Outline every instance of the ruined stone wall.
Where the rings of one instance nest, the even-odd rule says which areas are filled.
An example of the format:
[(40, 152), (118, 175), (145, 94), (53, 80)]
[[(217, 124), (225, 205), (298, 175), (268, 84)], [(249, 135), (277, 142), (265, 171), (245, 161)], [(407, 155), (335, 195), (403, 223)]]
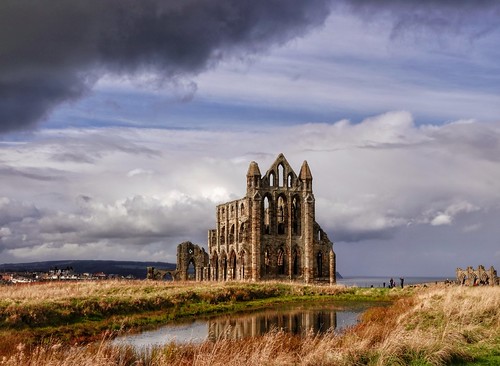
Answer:
[(209, 276), (211, 280), (235, 280), (286, 279), (310, 282), (320, 280), (335, 282), (335, 256), (333, 252), (333, 245), (326, 234), (315, 221), (315, 202), (312, 190), (312, 176), (306, 161), (302, 166), (298, 177), (281, 153), (265, 175), (261, 176), (257, 163), (251, 162), (247, 177), (247, 193), (244, 198), (219, 205), (216, 210), (217, 228), (208, 232), (208, 245), (210, 257)]
[(209, 263), (209, 257), (205, 250), (199, 246), (188, 241), (189, 242), (184, 242), (178, 245), (177, 250), (177, 271), (179, 279), (184, 281), (191, 280), (201, 281), (206, 279), (205, 268)]
[[(312, 176), (308, 164), (304, 161), (298, 176), (281, 153), (263, 177), (256, 162), (251, 162), (247, 175), (247, 192), (245, 197), (216, 206), (216, 228), (208, 231), (208, 254), (203, 248), (190, 242), (185, 242), (178, 245), (177, 252), (177, 270), (168, 272), (176, 279), (182, 280), (211, 281), (284, 279), (303, 281), (307, 283), (315, 281), (328, 281), (335, 284), (336, 261), (333, 244), (315, 220), (315, 202), (312, 186)], [(161, 272), (154, 269), (148, 269), (148, 277), (155, 278), (163, 276), (165, 271)]]
[(474, 269), (471, 265), (464, 270), (460, 268), (456, 268), (456, 273), (457, 283), (462, 285), (469, 286), (491, 285), (490, 286), (500, 285), (500, 281), (496, 271), (492, 265), (487, 271), (483, 265), (479, 265), (477, 269)]

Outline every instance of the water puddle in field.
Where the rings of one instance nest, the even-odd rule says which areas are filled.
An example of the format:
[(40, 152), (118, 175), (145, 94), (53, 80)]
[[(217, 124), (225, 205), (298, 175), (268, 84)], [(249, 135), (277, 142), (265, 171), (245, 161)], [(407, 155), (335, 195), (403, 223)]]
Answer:
[(158, 329), (118, 337), (112, 341), (116, 345), (133, 345), (136, 349), (156, 345), (162, 345), (170, 342), (183, 343), (200, 343), (206, 340), (214, 341), (221, 338), (236, 339), (258, 336), (276, 329), (285, 331), (296, 335), (303, 336), (310, 332), (323, 333), (330, 331), (340, 332), (347, 327), (355, 325), (358, 321), (359, 315), (375, 304), (357, 304), (349, 307), (329, 304), (330, 305), (297, 305), (221, 316), (209, 318), (199, 319), (166, 325)]

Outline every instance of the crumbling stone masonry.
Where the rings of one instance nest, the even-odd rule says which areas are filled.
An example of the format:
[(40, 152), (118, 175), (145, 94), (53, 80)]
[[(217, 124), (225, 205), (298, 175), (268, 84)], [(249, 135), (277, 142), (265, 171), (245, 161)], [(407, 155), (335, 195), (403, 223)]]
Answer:
[[(173, 279), (204, 281), (250, 280), (254, 281), (276, 279), (302, 281), (308, 283), (319, 281), (335, 283), (336, 261), (333, 244), (315, 220), (315, 200), (312, 187), (313, 178), (306, 160), (302, 165), (299, 175), (295, 173), (281, 153), (262, 177), (258, 164), (251, 161), (247, 175), (247, 192), (245, 197), (219, 205), (216, 209), (216, 228), (208, 231), (208, 253), (197, 245), (187, 242), (180, 244), (177, 249), (177, 272), (169, 272)], [(160, 269), (148, 269), (148, 278), (155, 279), (164, 277)]]
[(188, 241), (182, 243), (177, 246), (177, 263), (176, 270), (158, 269), (154, 267), (147, 267), (147, 279), (155, 280), (170, 279), (174, 281), (179, 280), (185, 281), (188, 280), (193, 280), (200, 281), (208, 279), (208, 271), (207, 267), (209, 262), (209, 257), (205, 250), (199, 246)]
[(263, 177), (257, 163), (251, 161), (247, 175), (247, 195), (241, 199), (218, 205), (216, 209), (217, 224), (216, 228), (208, 231), (208, 250), (210, 257), (208, 271), (209, 279), (214, 281), (283, 279), (298, 280), (308, 283), (315, 281), (328, 281), (335, 284), (335, 254), (333, 250), (333, 244), (315, 220), (315, 200), (312, 187), (313, 176), (305, 160), (298, 175), (293, 171), (283, 154), (280, 154)]
[(209, 255), (205, 251), (205, 249), (190, 242), (185, 242), (178, 245), (177, 250), (177, 270), (179, 273), (179, 278), (184, 281), (189, 280), (202, 281), (208, 279), (207, 272), (207, 268), (209, 261)]
[(457, 283), (463, 285), (471, 286), (482, 285), (487, 285), (494, 286), (500, 284), (499, 278), (496, 271), (492, 265), (488, 271), (483, 265), (479, 265), (476, 271), (471, 265), (464, 270), (460, 268), (456, 268), (456, 273)]

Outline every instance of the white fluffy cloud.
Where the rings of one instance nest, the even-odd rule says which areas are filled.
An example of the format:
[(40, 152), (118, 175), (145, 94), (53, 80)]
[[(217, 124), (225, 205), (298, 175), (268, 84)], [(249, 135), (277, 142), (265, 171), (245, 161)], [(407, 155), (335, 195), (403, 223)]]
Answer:
[[(0, 203), (0, 258), (4, 261), (34, 260), (64, 257), (175, 260), (175, 246), (185, 239), (205, 244), (207, 230), (215, 224), (214, 208), (217, 203), (244, 196), (245, 192), (245, 174), (251, 160), (257, 161), (263, 173), (281, 151), (297, 172), (303, 160), (308, 160), (314, 179), (318, 221), (334, 240), (339, 251), (344, 256), (359, 246), (371, 245), (382, 253), (404, 247), (401, 237), (411, 232), (423, 238), (434, 235), (439, 228), (449, 228), (457, 236), (441, 245), (449, 251), (463, 242), (463, 234), (481, 233), (488, 225), (477, 218), (482, 215), (500, 215), (500, 164), (500, 125), (460, 121), (443, 125), (417, 125), (408, 112), (390, 112), (355, 123), (345, 120), (330, 124), (308, 124), (284, 127), (268, 127), (256, 132), (173, 130), (119, 129), (44, 131), (35, 135), (33, 140), (22, 144), (0, 144), (0, 172), (2, 184)], [(494, 257), (496, 250), (492, 243), (477, 242), (486, 259)], [(414, 257), (407, 260), (407, 265), (419, 270)]]

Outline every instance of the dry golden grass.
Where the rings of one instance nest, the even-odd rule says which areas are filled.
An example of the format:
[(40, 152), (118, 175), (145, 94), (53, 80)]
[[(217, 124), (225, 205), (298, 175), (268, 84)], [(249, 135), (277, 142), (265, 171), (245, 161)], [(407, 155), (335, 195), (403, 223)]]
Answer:
[(467, 288), (463, 287), (435, 287), (415, 291), (413, 296), (400, 299), (391, 306), (371, 309), (365, 314), (361, 323), (340, 336), (330, 333), (320, 336), (311, 335), (302, 339), (278, 331), (261, 337), (234, 341), (221, 339), (215, 342), (206, 342), (195, 345), (177, 345), (173, 344), (137, 351), (129, 347), (112, 346), (105, 340), (99, 343), (79, 347), (54, 344), (28, 349), (20, 344), (15, 351), (0, 359), (0, 365), (169, 365), (391, 365), (423, 364), (436, 365), (449, 364), (458, 360), (463, 361), (472, 360), (471, 349), (494, 349), (499, 347), (500, 331), (500, 287)]
[(66, 343), (81, 343), (99, 339), (102, 333), (108, 330), (124, 329), (151, 326), (185, 317), (241, 310), (251, 307), (268, 306), (270, 302), (281, 302), (307, 298), (309, 299), (356, 296), (355, 291), (341, 286), (320, 286), (282, 283), (278, 282), (254, 283), (229, 282), (225, 283), (208, 283), (178, 282), (174, 283), (149, 281), (99, 281), (97, 282), (58, 282), (16, 286), (1, 286), (0, 295), (0, 356), (19, 341), (30, 345), (54, 341)]
[(240, 285), (251, 286), (258, 288), (285, 286), (298, 295), (308, 291), (312, 293), (333, 294), (347, 291), (344, 286), (323, 286), (271, 281), (253, 284), (241, 282), (204, 282), (200, 283), (192, 282), (139, 281), (111, 281), (54, 282), (38, 283), (12, 286), (1, 286), (0, 297), (0, 303), (28, 304), (48, 301), (52, 302), (93, 297), (142, 297), (146, 296), (155, 297), (167, 295), (174, 296), (187, 290), (202, 294), (240, 287)]

